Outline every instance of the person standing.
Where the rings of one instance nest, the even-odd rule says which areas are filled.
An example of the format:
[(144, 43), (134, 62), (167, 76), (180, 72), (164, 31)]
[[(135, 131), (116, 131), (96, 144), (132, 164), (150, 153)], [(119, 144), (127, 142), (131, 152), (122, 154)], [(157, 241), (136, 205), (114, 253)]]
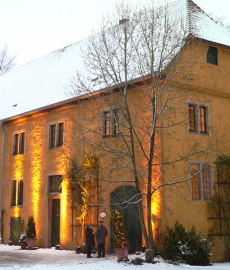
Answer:
[(94, 238), (95, 232), (92, 230), (93, 224), (91, 223), (90, 222), (86, 228), (85, 233), (87, 248), (87, 258), (92, 258), (91, 254), (92, 250), (92, 249), (95, 245), (95, 241)]
[(96, 238), (98, 245), (98, 258), (100, 258), (101, 257), (101, 253), (102, 253), (102, 257), (106, 257), (105, 256), (105, 239), (108, 234), (107, 230), (105, 226), (103, 226), (103, 221), (99, 221), (99, 225), (96, 231)]

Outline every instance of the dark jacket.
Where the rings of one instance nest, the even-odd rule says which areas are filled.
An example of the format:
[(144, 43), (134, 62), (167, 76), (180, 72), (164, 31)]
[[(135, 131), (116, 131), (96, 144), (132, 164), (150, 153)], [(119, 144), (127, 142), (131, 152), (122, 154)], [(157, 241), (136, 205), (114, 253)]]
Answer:
[(95, 242), (94, 237), (93, 230), (91, 229), (87, 226), (86, 230), (85, 231), (86, 243), (88, 247), (93, 247), (95, 246)]
[(102, 225), (99, 225), (96, 232), (96, 239), (98, 244), (104, 244), (105, 242), (105, 238), (108, 234), (106, 227)]

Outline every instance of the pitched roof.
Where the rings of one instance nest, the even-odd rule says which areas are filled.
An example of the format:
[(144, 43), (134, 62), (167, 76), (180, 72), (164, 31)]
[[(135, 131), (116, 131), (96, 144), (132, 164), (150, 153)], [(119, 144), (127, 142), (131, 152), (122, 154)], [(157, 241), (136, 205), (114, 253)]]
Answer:
[[(84, 72), (84, 64), (81, 55), (81, 49), (88, 39), (86, 39), (51, 53), (36, 60), (15, 69), (1, 76), (0, 77), (0, 119), (4, 120), (19, 115), (43, 108), (66, 101), (70, 98), (67, 93), (65, 86), (69, 84), (70, 78), (76, 74), (76, 70)], [(180, 9), (182, 16), (184, 16), (188, 24), (189, 32), (193, 37), (230, 47), (230, 32), (226, 29), (217, 23), (204, 12), (191, 0), (180, 0), (173, 3), (171, 8), (172, 12), (177, 13)]]
[(189, 31), (194, 37), (211, 42), (230, 47), (230, 32), (225, 28), (218, 23), (216, 22), (191, 0), (187, 0), (188, 16), (188, 20), (190, 27)]

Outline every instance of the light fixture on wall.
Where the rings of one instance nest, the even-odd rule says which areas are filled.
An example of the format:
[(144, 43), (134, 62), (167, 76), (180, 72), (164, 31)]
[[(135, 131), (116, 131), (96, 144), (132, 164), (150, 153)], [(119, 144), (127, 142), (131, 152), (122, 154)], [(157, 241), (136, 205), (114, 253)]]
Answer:
[(60, 250), (60, 244), (57, 244), (55, 247), (56, 250)]

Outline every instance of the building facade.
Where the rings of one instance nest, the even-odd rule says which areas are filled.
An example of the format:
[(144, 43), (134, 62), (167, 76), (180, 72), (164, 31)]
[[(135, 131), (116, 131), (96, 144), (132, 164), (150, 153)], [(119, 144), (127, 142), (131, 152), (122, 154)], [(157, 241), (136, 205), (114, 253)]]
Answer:
[[(112, 210), (118, 207), (124, 218), (132, 252), (146, 245), (141, 230), (137, 205), (131, 201), (136, 195), (134, 186), (132, 166), (126, 154), (127, 146), (123, 137), (130, 137), (130, 131), (127, 127), (127, 115), (123, 112), (122, 99), (118, 87), (100, 89), (93, 93), (85, 93), (71, 98), (66, 96), (64, 89), (77, 68), (83, 63), (71, 56), (79, 53), (81, 44), (74, 44), (12, 71), (0, 77), (0, 86), (4, 91), (1, 112), (1, 194), (1, 237), (4, 244), (11, 240), (16, 244), (30, 214), (34, 216), (37, 233), (37, 246), (42, 247), (51, 247), (60, 244), (62, 249), (73, 249), (84, 243), (84, 231), (87, 223), (92, 222), (96, 227), (99, 219), (103, 219), (109, 233), (106, 245), (107, 251), (111, 250), (113, 240), (110, 215)], [(220, 156), (229, 156), (229, 143), (230, 123), (228, 117), (230, 98), (228, 67), (230, 60), (230, 34), (210, 18), (191, 1), (182, 1), (189, 5), (190, 18), (195, 26), (200, 25), (207, 20), (210, 24), (211, 38), (201, 37), (193, 32), (180, 55), (180, 59), (185, 62), (190, 59), (186, 68), (167, 81), (174, 65), (169, 66), (159, 81), (159, 89), (168, 81), (157, 109), (163, 108), (166, 99), (168, 110), (158, 117), (157, 123), (160, 127), (155, 137), (155, 155), (153, 161), (152, 184), (153, 193), (151, 214), (154, 238), (157, 244), (165, 233), (167, 226), (173, 226), (177, 220), (189, 229), (194, 225), (205, 239), (210, 233), (214, 219), (208, 211), (208, 204), (215, 195), (218, 180), (217, 161)], [(151, 113), (147, 92), (150, 86), (147, 77), (133, 81), (128, 90), (128, 101), (131, 115), (136, 127), (135, 152), (142, 193), (147, 193), (145, 152), (147, 151), (151, 127)], [(214, 235), (214, 260), (220, 260), (224, 258), (226, 250), (224, 233)], [(143, 195), (144, 220), (147, 224), (147, 200)], [(87, 198), (85, 204), (78, 199)], [(219, 28), (219, 38), (214, 35)], [(182, 65), (179, 60), (175, 65)], [(202, 16), (197, 20), (196, 14)], [(84, 191), (83, 197), (78, 195)]]

